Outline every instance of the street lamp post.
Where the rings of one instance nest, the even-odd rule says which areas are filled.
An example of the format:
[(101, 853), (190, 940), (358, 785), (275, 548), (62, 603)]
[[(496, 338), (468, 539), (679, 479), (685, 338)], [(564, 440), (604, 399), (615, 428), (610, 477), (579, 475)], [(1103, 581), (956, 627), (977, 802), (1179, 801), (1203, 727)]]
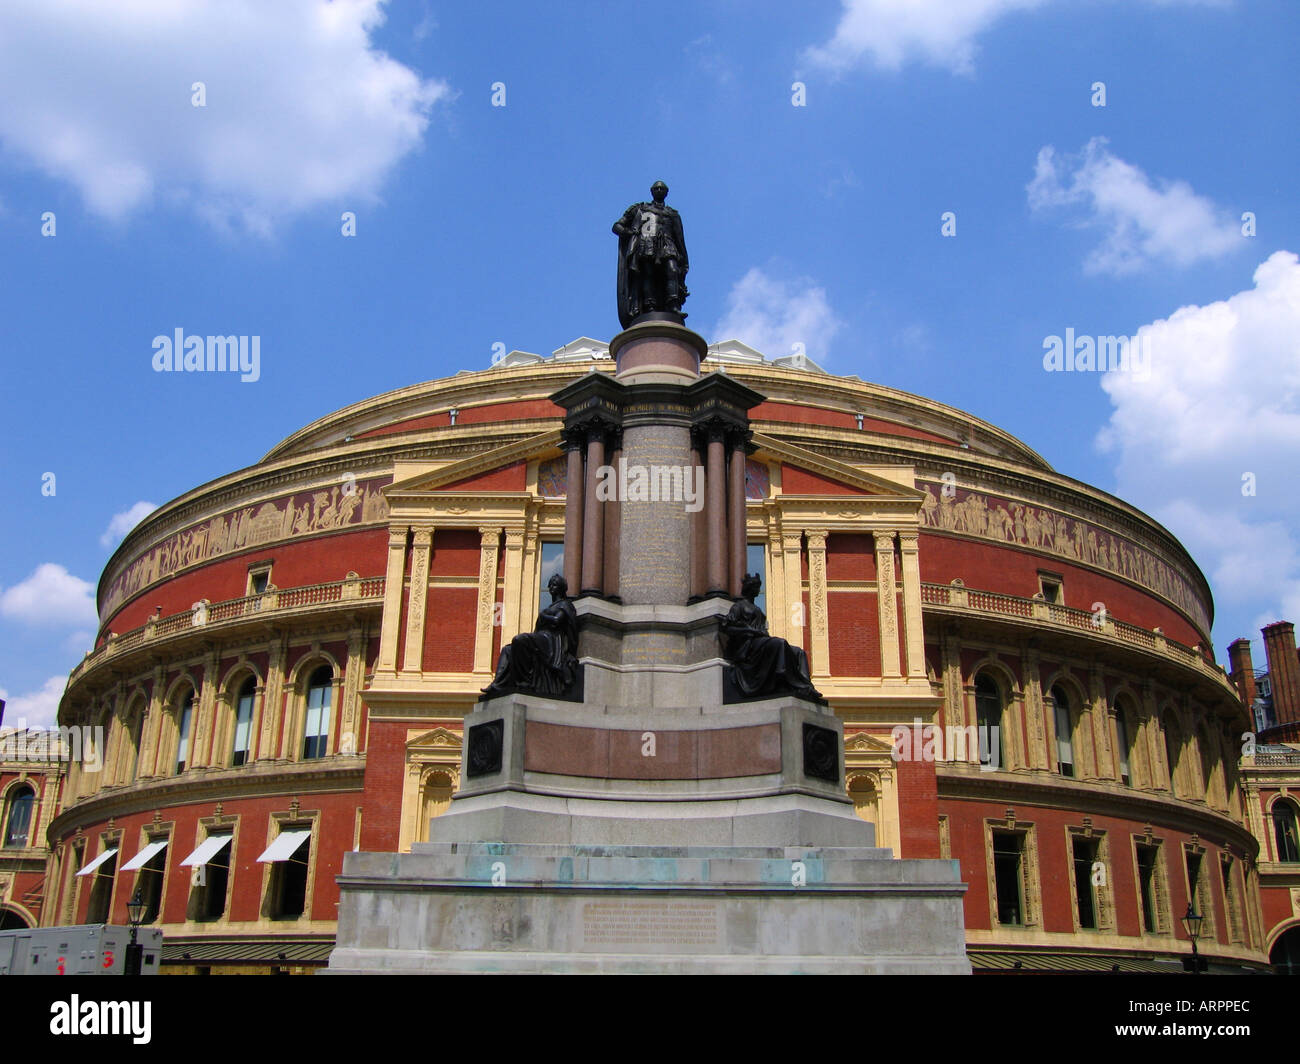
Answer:
[(1201, 931), (1204, 919), (1203, 915), (1196, 913), (1190, 900), (1186, 912), (1182, 918), (1182, 922), (1191, 943), (1192, 954), (1191, 959), (1191, 974), (1199, 974), (1201, 970), (1201, 962), (1199, 958), (1197, 944)]
[(128, 916), (131, 934), (125, 957), (124, 975), (141, 975), (143, 947), (138, 942), (138, 930), (142, 923), (146, 904), (143, 899), (141, 889), (137, 887), (132, 898), (127, 904)]

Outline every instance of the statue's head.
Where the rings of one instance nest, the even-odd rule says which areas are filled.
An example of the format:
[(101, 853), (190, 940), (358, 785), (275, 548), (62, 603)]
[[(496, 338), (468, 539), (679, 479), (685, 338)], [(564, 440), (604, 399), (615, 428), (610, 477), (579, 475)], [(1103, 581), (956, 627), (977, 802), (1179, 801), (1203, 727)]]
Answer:
[(667, 185), (661, 181), (656, 181), (651, 187), (650, 191), (654, 201), (661, 205), (665, 200), (669, 190)]
[(757, 596), (761, 588), (762, 582), (760, 575), (757, 573), (746, 573), (742, 581), (741, 588), (742, 597), (752, 599)]
[(557, 573), (552, 576), (548, 582), (548, 590), (551, 595), (553, 600), (561, 599), (567, 595), (567, 582), (563, 575)]

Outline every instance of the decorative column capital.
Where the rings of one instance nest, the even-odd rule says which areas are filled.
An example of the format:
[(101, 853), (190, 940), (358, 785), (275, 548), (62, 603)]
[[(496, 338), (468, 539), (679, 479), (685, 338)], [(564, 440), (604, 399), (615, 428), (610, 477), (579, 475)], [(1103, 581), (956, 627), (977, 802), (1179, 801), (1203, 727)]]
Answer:
[(431, 542), (435, 527), (431, 524), (420, 524), (412, 526), (412, 531), (416, 539), (416, 546), (428, 546)]
[(872, 529), (871, 533), (874, 539), (875, 549), (877, 553), (892, 552), (894, 544), (895, 531), (891, 530), (886, 530)]
[(781, 535), (781, 539), (783, 550), (787, 552), (797, 552), (801, 549), (802, 543), (802, 533), (783, 533)]
[(479, 530), (481, 538), (481, 547), (496, 547), (502, 530), (498, 527), (480, 526)]
[(399, 526), (389, 525), (389, 543), (390, 549), (405, 549), (406, 539), (410, 527), (404, 524)]
[(507, 529), (505, 532), (505, 542), (507, 549), (520, 549), (524, 546), (526, 535), (525, 529)]
[(910, 530), (897, 532), (900, 551), (910, 553), (919, 551), (919, 537), (918, 532)]
[(808, 541), (808, 547), (810, 551), (824, 551), (826, 547), (826, 542), (828, 534), (826, 530), (819, 530), (813, 531), (811, 530), (806, 533)]
[(753, 434), (751, 428), (740, 426), (731, 426), (727, 433), (727, 445), (732, 450), (744, 450), (747, 455), (753, 453), (757, 448), (751, 443)]
[(354, 627), (349, 631), (347, 639), (348, 650), (350, 655), (354, 656), (359, 654), (365, 645), (367, 634), (365, 630), (359, 627)]

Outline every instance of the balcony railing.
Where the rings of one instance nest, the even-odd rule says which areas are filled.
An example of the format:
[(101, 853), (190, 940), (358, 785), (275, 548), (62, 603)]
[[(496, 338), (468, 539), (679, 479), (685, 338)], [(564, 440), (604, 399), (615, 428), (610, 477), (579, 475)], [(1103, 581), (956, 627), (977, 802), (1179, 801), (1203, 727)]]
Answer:
[(1275, 751), (1266, 752), (1257, 750), (1254, 757), (1254, 767), (1300, 767), (1300, 751), (1279, 752)]
[(1166, 637), (1160, 629), (1147, 629), (1115, 619), (1104, 611), (1092, 612), (1045, 601), (1040, 598), (1027, 598), (967, 588), (959, 584), (922, 583), (922, 604), (952, 609), (1037, 621), (1085, 631), (1151, 652), (1174, 658), (1183, 664), (1207, 673), (1230, 687), (1226, 674), (1197, 647), (1191, 647)]
[(152, 618), (142, 626), (120, 634), (110, 634), (108, 639), (84, 658), (70, 674), (69, 684), (107, 658), (158, 640), (181, 635), (191, 631), (255, 616), (269, 617), (303, 609), (344, 603), (383, 601), (385, 577), (358, 577), (352, 574), (345, 580), (286, 589), (271, 588), (262, 593), (216, 603), (200, 602), (190, 610), (164, 618)]

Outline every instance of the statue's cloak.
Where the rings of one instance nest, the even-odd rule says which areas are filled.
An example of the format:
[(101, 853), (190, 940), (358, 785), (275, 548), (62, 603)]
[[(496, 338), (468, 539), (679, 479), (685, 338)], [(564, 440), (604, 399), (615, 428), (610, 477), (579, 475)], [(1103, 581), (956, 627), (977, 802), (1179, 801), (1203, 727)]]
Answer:
[[(656, 207), (651, 203), (638, 203), (629, 207), (619, 221), (624, 231), (618, 237), (617, 299), (620, 325), (625, 329), (646, 310), (640, 304), (639, 286), (633, 283), (637, 264), (637, 252), (639, 240), (641, 210)], [(684, 302), (688, 293), (685, 284), (685, 278), (689, 265), (680, 215), (675, 209), (665, 205), (658, 210), (666, 232), (662, 230), (656, 242), (657, 258), (667, 244), (672, 244), (680, 273), (679, 288), (679, 302)]]

